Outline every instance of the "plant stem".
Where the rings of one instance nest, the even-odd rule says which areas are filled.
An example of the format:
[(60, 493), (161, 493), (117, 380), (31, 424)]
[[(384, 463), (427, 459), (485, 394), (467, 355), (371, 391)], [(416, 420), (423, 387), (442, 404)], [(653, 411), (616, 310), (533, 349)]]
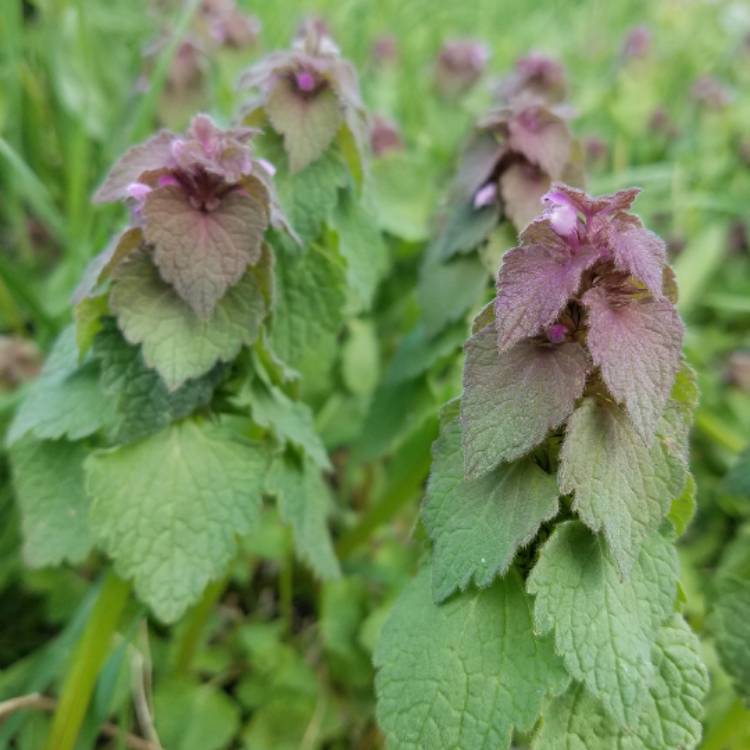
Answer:
[(74, 654), (73, 660), (65, 679), (45, 750), (73, 750), (95, 686), (97, 678), (105, 660), (114, 633), (128, 599), (131, 587), (111, 571), (106, 574), (96, 603)]
[(183, 675), (189, 673), (193, 660), (202, 640), (208, 619), (227, 584), (227, 578), (225, 577), (208, 585), (199, 601), (189, 614), (187, 621), (176, 646), (173, 669), (176, 674)]
[(750, 721), (750, 712), (738, 697), (731, 705), (719, 722), (713, 726), (702, 745), (702, 750), (725, 750), (741, 739)]
[(437, 418), (430, 418), (417, 428), (401, 447), (389, 468), (389, 479), (376, 501), (355, 526), (341, 536), (336, 546), (337, 555), (342, 559), (349, 558), (357, 548), (367, 541), (375, 530), (392, 519), (398, 512), (420, 489), (429, 472), (431, 461), (431, 444), (437, 436), (438, 428)]

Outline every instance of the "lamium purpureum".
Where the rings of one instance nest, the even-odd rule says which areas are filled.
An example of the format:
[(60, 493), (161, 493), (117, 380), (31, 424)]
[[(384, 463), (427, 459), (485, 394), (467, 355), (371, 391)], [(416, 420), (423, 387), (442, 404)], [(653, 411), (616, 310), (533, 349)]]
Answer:
[(646, 750), (683, 750), (696, 747), (701, 735), (701, 703), (709, 684), (696, 639), (681, 615), (674, 539), (684, 531), (694, 508), (694, 484), (688, 468), (688, 434), (697, 397), (694, 375), (681, 358), (682, 326), (674, 306), (677, 286), (665, 260), (665, 246), (630, 210), (638, 189), (595, 198), (559, 183), (544, 196), (545, 210), (521, 232), (520, 245), (505, 254), (497, 279), (497, 299), (479, 314), (466, 347), (463, 396), (444, 408), (422, 517), (433, 546), (430, 559), (396, 604), (376, 650), (378, 717), (392, 748), (509, 748), (516, 734), (530, 735), (533, 750), (639, 748)]

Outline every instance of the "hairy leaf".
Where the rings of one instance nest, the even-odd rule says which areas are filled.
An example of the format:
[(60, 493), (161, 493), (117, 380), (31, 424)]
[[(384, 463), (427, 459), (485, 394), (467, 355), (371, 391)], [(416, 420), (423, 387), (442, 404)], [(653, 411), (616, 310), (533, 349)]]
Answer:
[(497, 279), (496, 322), (500, 349), (504, 351), (523, 339), (539, 334), (544, 328), (553, 323), (573, 295), (577, 292), (583, 272), (597, 260), (597, 252), (587, 245), (574, 252), (546, 225), (538, 223), (530, 226), (523, 235), (524, 243), (505, 254)]
[(163, 279), (174, 287), (180, 297), (185, 300), (201, 319), (208, 319), (225, 292), (241, 279), (248, 266), (257, 262), (261, 258), (263, 234), (268, 225), (268, 215), (265, 207), (253, 196), (243, 191), (234, 191), (225, 196), (214, 210), (204, 210), (193, 206), (188, 195), (178, 186), (165, 186), (152, 191), (147, 195), (143, 209), (145, 239), (154, 246), (153, 257)]
[(236, 552), (238, 536), (251, 529), (259, 514), (268, 457), (265, 447), (229, 434), (227, 430), (204, 421), (184, 420), (139, 442), (93, 453), (85, 463), (87, 486), (92, 499), (91, 528), (96, 540), (113, 560), (120, 575), (133, 581), (136, 593), (163, 622), (174, 622), (198, 599), (207, 584), (221, 576)]
[(301, 467), (287, 458), (277, 457), (273, 462), (267, 481), (266, 489), (278, 498), (279, 513), (283, 521), (291, 526), (294, 537), (295, 547), (300, 557), (308, 563), (318, 577), (324, 580), (339, 577), (340, 570), (327, 524), (327, 518), (333, 505), (330, 491), (322, 477), (318, 466), (306, 459)]
[(249, 403), (253, 420), (262, 427), (271, 430), (279, 440), (291, 442), (301, 448), (321, 468), (330, 469), (330, 462), (326, 450), (316, 431), (314, 417), (311, 410), (306, 404), (292, 400), (277, 388), (265, 386), (256, 382), (251, 388), (249, 394)]
[(632, 301), (625, 304), (613, 305), (602, 288), (593, 288), (582, 297), (589, 313), (588, 347), (595, 363), (600, 367), (604, 381), (614, 398), (625, 405), (630, 416), (642, 437), (648, 441), (652, 439), (681, 364), (682, 324), (673, 305), (667, 301)]
[(14, 445), (9, 453), (17, 500), (20, 508), (23, 537), (23, 556), (26, 563), (32, 567), (55, 566), (63, 562), (80, 563), (89, 553), (91, 545), (88, 523), (89, 501), (84, 488), (83, 462), (88, 452), (83, 443), (72, 443), (64, 440), (48, 441), (24, 440)]
[(565, 688), (568, 678), (548, 639), (534, 637), (530, 611), (530, 603), (523, 590), (519, 574), (513, 571), (487, 589), (464, 593), (439, 606), (432, 602), (430, 567), (425, 567), (400, 596), (382, 632), (374, 657), (378, 672), (376, 682), (378, 720), (393, 750), (435, 750), (461, 748), (476, 750), (503, 750), (509, 748), (513, 730), (528, 731), (536, 721), (545, 695), (558, 693)]
[(94, 355), (101, 363), (101, 380), (103, 388), (115, 401), (119, 418), (115, 434), (116, 442), (129, 442), (159, 430), (172, 422), (187, 416), (199, 408), (209, 404), (216, 387), (226, 373), (223, 365), (218, 365), (201, 377), (187, 381), (175, 391), (169, 391), (157, 372), (145, 366), (140, 348), (126, 343), (113, 318), (107, 318), (104, 322), (102, 331), (97, 335), (94, 345)]
[(265, 104), (266, 113), (274, 129), (284, 137), (284, 145), (289, 157), (289, 165), (292, 173), (298, 172), (320, 157), (333, 141), (341, 125), (343, 118), (342, 107), (337, 96), (331, 88), (325, 87), (310, 95), (295, 90), (290, 80), (280, 77)]
[(671, 613), (676, 591), (677, 565), (675, 549), (658, 533), (644, 543), (640, 557), (627, 578), (623, 579), (601, 540), (577, 522), (567, 522), (558, 526), (543, 548), (538, 561), (527, 582), (527, 590), (535, 596), (534, 618), (536, 627), (543, 634), (554, 633), (556, 652), (561, 655), (571, 676), (584, 683), (587, 689), (602, 705), (619, 726), (632, 728), (637, 725), (646, 699), (645, 686), (653, 684), (657, 674), (652, 651), (660, 627)]
[(331, 218), (338, 202), (341, 190), (349, 184), (350, 178), (340, 154), (334, 149), (329, 149), (318, 159), (292, 176), (283, 168), (287, 158), (281, 146), (267, 138), (269, 157), (280, 165), (275, 178), (281, 201), (292, 225), (306, 245), (318, 239), (323, 223)]
[(544, 106), (532, 105), (524, 108), (510, 118), (508, 124), (510, 148), (521, 153), (531, 162), (537, 165), (554, 180), (562, 179), (565, 166), (571, 157), (572, 136), (564, 121)]
[(14, 417), (7, 434), (7, 444), (12, 444), (28, 433), (39, 439), (56, 440), (65, 437), (71, 440), (77, 440), (95, 433), (112, 421), (114, 414), (113, 406), (99, 385), (96, 365), (89, 361), (79, 366), (79, 359), (75, 327), (71, 325), (62, 331), (53, 345), (40, 375), (30, 386)]
[(575, 343), (566, 343), (558, 346), (542, 345), (529, 341), (520, 343), (508, 351), (498, 354), (494, 328), (490, 325), (467, 341), (461, 416), (464, 432), (465, 469), (467, 478), (474, 478), (494, 468), (501, 462), (511, 461), (525, 454), (543, 440), (551, 429), (558, 427), (572, 413), (576, 401), (582, 394), (589, 365), (588, 357), (582, 347)]
[(532, 744), (532, 750), (692, 750), (697, 747), (701, 737), (702, 704), (708, 690), (708, 674), (700, 655), (700, 644), (681, 616), (675, 614), (660, 630), (655, 645), (654, 660), (657, 672), (653, 683), (644, 687), (644, 703), (638, 722), (629, 730), (621, 730), (581, 684), (575, 684), (563, 695), (553, 700), (546, 708), (542, 725)]
[(650, 448), (642, 440), (621, 408), (587, 397), (569, 420), (560, 458), (559, 485), (562, 493), (574, 493), (573, 509), (594, 532), (603, 532), (619, 568), (626, 575), (639, 556), (641, 543), (655, 531), (670, 508), (671, 501), (679, 495), (685, 484), (686, 468), (680, 460), (670, 454), (662, 440), (658, 438)]
[(171, 147), (175, 138), (174, 134), (163, 130), (145, 142), (131, 147), (114, 165), (103, 183), (94, 194), (94, 201), (98, 203), (117, 201), (127, 197), (127, 188), (131, 183), (136, 182), (143, 173), (163, 168), (171, 157)]
[(353, 196), (352, 191), (342, 194), (333, 216), (333, 226), (338, 235), (338, 249), (346, 263), (346, 275), (349, 288), (349, 310), (356, 313), (370, 308), (376, 290), (388, 263), (387, 250), (382, 237), (376, 227), (375, 219)]
[(710, 605), (708, 625), (715, 641), (722, 665), (734, 680), (736, 689), (745, 699), (750, 699), (750, 653), (748, 649), (748, 641), (750, 634), (750, 527), (746, 526), (735, 539), (733, 543), (725, 553), (715, 577)]
[(423, 513), (424, 522), (433, 541), (433, 592), (436, 601), (441, 601), (458, 589), (465, 590), (471, 582), (480, 587), (487, 587), (497, 575), (503, 575), (508, 569), (518, 549), (531, 541), (542, 523), (553, 517), (558, 509), (558, 491), (555, 478), (527, 459), (497, 469), (479, 479), (465, 480), (463, 472), (463, 455), (458, 402), (452, 402), (443, 411), (440, 437), (433, 446), (433, 460)]
[(300, 253), (284, 250), (284, 256), (278, 264), (275, 279), (276, 310), (271, 330), (271, 343), (274, 350), (289, 366), (301, 371), (315, 369), (320, 373), (329, 365), (335, 353), (336, 337), (342, 323), (344, 305), (346, 297), (345, 271), (338, 258), (325, 249), (313, 246)]
[(658, 299), (662, 297), (662, 287), (663, 271), (666, 261), (666, 246), (663, 240), (645, 228), (639, 218), (631, 214), (619, 213), (612, 221), (609, 227), (609, 241), (611, 245), (616, 266), (620, 269), (634, 276), (644, 283), (654, 296)]
[(170, 390), (175, 390), (188, 380), (206, 374), (219, 361), (230, 361), (238, 354), (242, 346), (252, 344), (257, 337), (268, 306), (262, 292), (265, 282), (261, 275), (270, 267), (270, 255), (264, 263), (248, 269), (244, 277), (221, 299), (209, 320), (201, 320), (162, 278), (146, 253), (142, 251), (133, 255), (117, 269), (110, 297), (110, 306), (126, 339), (132, 344), (141, 344), (145, 365), (157, 370)]
[(549, 177), (538, 169), (528, 164), (517, 162), (504, 171), (500, 178), (500, 189), (506, 214), (511, 219), (517, 230), (522, 230), (529, 222), (542, 213), (543, 207), (541, 200), (543, 195), (548, 191), (551, 183)]

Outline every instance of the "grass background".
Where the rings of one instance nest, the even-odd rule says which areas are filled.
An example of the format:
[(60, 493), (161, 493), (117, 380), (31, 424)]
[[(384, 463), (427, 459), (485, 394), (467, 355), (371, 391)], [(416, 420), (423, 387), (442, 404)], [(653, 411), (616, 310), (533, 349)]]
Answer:
[[(233, 87), (238, 72), (264, 52), (287, 45), (300, 20), (311, 12), (325, 17), (345, 54), (360, 70), (363, 92), (368, 107), (390, 117), (401, 126), (407, 150), (418, 168), (408, 181), (414, 203), (434, 207), (453, 168), (459, 144), (473, 118), (490, 100), (483, 84), (458, 104), (446, 104), (434, 96), (433, 59), (445, 39), (467, 35), (484, 41), (492, 51), (487, 78), (506, 72), (518, 56), (534, 48), (559, 57), (569, 69), (570, 101), (578, 113), (572, 127), (579, 137), (599, 137), (607, 146), (607, 155), (589, 168), (589, 188), (596, 193), (633, 185), (645, 188), (636, 208), (669, 241), (681, 290), (680, 310), (687, 323), (686, 354), (698, 371), (702, 397), (692, 443), (700, 512), (680, 547), (690, 624), (702, 631), (711, 573), (741, 519), (749, 515), (748, 500), (726, 496), (719, 483), (750, 435), (750, 395), (727, 376), (731, 354), (750, 349), (750, 252), (740, 241), (750, 205), (750, 6), (740, 1), (664, 0), (659, 2), (519, 2), (517, 0), (320, 0), (243, 3), (263, 24), (259, 45), (249, 50), (222, 51), (205, 60), (206, 84), (194, 104), (229, 122), (242, 102)], [(0, 8), (0, 331), (33, 338), (43, 350), (69, 318), (68, 298), (89, 258), (102, 249), (125, 213), (119, 207), (92, 207), (89, 196), (119, 152), (153, 131), (162, 119), (178, 126), (188, 114), (164, 95), (177, 40), (190, 30), (197, 3), (146, 3), (144, 0), (2, 0)], [(5, 695), (32, 654), (52, 672), (64, 654), (64, 641), (48, 639), (61, 629), (72, 634), (89, 589), (87, 576), (75, 571), (29, 573), (20, 565), (11, 490), (4, 481), (0, 538), (0, 684)], [(202, 720), (209, 728), (218, 715), (234, 728), (229, 737), (217, 729), (210, 743), (196, 747), (377, 747), (367, 665), (345, 677), (333, 673), (308, 685), (314, 711), (299, 721), (319, 723), (302, 745), (267, 733), (284, 718), (283, 702), (240, 700), (242, 711), (224, 702), (228, 691), (218, 690), (205, 700), (217, 702)], [(703, 639), (714, 682), (707, 717), (709, 750), (750, 748), (750, 714), (742, 711), (713, 653), (709, 634)], [(283, 634), (251, 628), (237, 636), (248, 659), (274, 653), (269, 670), (304, 662), (313, 635), (303, 633), (291, 645)], [(357, 588), (328, 592), (326, 627), (355, 631), (365, 657), (378, 617), (364, 618)], [(698, 75), (715, 75), (730, 93), (728, 105), (717, 110), (701, 106), (690, 93)], [(375, 562), (355, 561), (352, 571), (374, 564), (397, 588), (412, 561), (393, 544)], [(653, 38), (649, 55), (627, 62), (622, 53), (624, 35), (637, 24), (649, 26)], [(378, 36), (394, 35), (399, 56), (391, 66), (376, 65), (370, 52)], [(220, 674), (229, 637), (201, 654), (203, 674)], [(176, 688), (161, 699), (163, 715), (184, 710), (188, 698)], [(672, 137), (650, 125), (656, 108), (664, 109), (677, 131)], [(0, 412), (6, 420), (19, 397), (17, 391), (0, 392)], [(144, 49), (167, 31), (158, 55), (144, 68)], [(328, 707), (338, 707), (334, 731), (323, 731)], [(33, 721), (16, 746), (34, 748)], [(422, 244), (410, 242), (407, 255), (416, 263)], [(240, 738), (255, 720), (254, 745)], [(152, 637), (168, 648), (169, 634), (158, 631)], [(265, 710), (261, 731), (256, 718)]]

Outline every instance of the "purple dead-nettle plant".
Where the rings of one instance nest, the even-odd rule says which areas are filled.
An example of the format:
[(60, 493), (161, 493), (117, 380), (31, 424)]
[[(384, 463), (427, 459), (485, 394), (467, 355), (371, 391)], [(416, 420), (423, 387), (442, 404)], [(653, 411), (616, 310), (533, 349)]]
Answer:
[[(433, 336), (450, 323), (463, 318), (470, 308), (480, 302), (497, 262), (492, 237), (510, 228), (513, 232), (522, 230), (542, 209), (541, 199), (556, 179), (576, 186), (582, 183), (582, 149), (572, 134), (568, 122), (570, 112), (557, 102), (564, 88), (564, 72), (559, 64), (540, 55), (521, 59), (510, 79), (499, 104), (479, 120), (469, 137), (460, 157), (457, 172), (447, 196), (436, 236), (429, 246), (421, 272), (419, 294), (427, 331)], [(437, 307), (430, 302), (434, 287), (444, 288), (451, 283), (457, 290), (449, 305)]]
[(239, 83), (241, 89), (255, 89), (256, 95), (246, 106), (246, 122), (262, 124), (266, 118), (274, 130), (283, 136), (284, 146), (292, 173), (300, 171), (319, 158), (332, 143), (342, 129), (347, 130), (359, 149), (363, 149), (366, 143), (367, 126), (356, 73), (352, 65), (341, 56), (340, 50), (321, 22), (312, 20), (303, 25), (290, 50), (271, 53), (243, 74)]
[(396, 603), (376, 648), (378, 720), (393, 747), (510, 749), (516, 735), (532, 736), (533, 750), (553, 750), (574, 744), (589, 748), (631, 747), (678, 750), (697, 747), (701, 734), (701, 703), (709, 686), (697, 639), (681, 615), (675, 538), (684, 532), (694, 510), (695, 485), (688, 468), (688, 435), (698, 395), (694, 375), (681, 358), (682, 325), (675, 309), (676, 285), (666, 262), (665, 245), (631, 210), (636, 188), (597, 198), (558, 182), (544, 197), (544, 211), (521, 232), (519, 245), (504, 255), (498, 275), (496, 300), (478, 314), (466, 347), (462, 396), (444, 407), (422, 514), (432, 545), (431, 557)]
[(133, 226), (121, 242), (113, 245), (100, 260), (100, 264), (108, 266), (121, 256), (123, 246), (145, 246), (162, 279), (170, 284), (201, 320), (209, 318), (226, 291), (240, 280), (248, 268), (261, 260), (264, 234), (271, 221), (283, 221), (274, 197), (271, 178), (273, 169), (268, 163), (253, 157), (249, 144), (256, 131), (249, 128), (220, 130), (207, 115), (197, 115), (183, 137), (165, 130), (128, 151), (114, 166), (95, 196), (96, 202), (127, 201), (132, 206)]
[(439, 52), (435, 65), (435, 85), (441, 96), (450, 99), (454, 99), (466, 93), (475, 86), (483, 74), (490, 58), (490, 51), (484, 43), (474, 39), (453, 39), (445, 42)]
[[(237, 553), (237, 538), (255, 529), (266, 495), (277, 498), (281, 520), (290, 525), (296, 551), (321, 579), (340, 573), (328, 530), (329, 490), (322, 473), (331, 468), (327, 452), (315, 429), (312, 412), (289, 383), (302, 377), (298, 363), (313, 350), (316, 364), (325, 348), (335, 349), (345, 296), (344, 271), (322, 253), (294, 266), (283, 246), (301, 252), (276, 201), (272, 166), (255, 155), (256, 130), (246, 127), (221, 129), (206, 115), (197, 115), (183, 135), (164, 130), (123, 154), (94, 196), (98, 202), (122, 201), (131, 208), (129, 224), (90, 265), (75, 295), (74, 323), (59, 335), (38, 379), (32, 384), (7, 434), (32, 566), (84, 561), (95, 545), (161, 621), (174, 622), (200, 597), (207, 584), (223, 577)], [(57, 520), (40, 526), (39, 503)], [(42, 543), (53, 528), (55, 544)]]
[(532, 99), (537, 98), (549, 104), (555, 104), (564, 101), (568, 95), (567, 77), (565, 67), (559, 61), (543, 53), (537, 52), (532, 52), (516, 61), (513, 71), (497, 85), (495, 93), (498, 98), (505, 101), (510, 101), (522, 98)]
[[(373, 217), (362, 199), (362, 187), (368, 175), (367, 162), (370, 149), (370, 128), (361, 97), (355, 68), (342, 55), (324, 22), (313, 18), (302, 25), (289, 51), (275, 51), (255, 64), (240, 77), (239, 87), (251, 90), (250, 99), (243, 108), (243, 123), (263, 129), (257, 147), (277, 168), (274, 179), (292, 225), (302, 239), (303, 251), (293, 250), (285, 269), (299, 263), (321, 264), (316, 258), (323, 252), (326, 263), (344, 268), (346, 279), (346, 310), (353, 312), (368, 310), (377, 286), (387, 266), (386, 250)], [(378, 147), (395, 146), (392, 134), (387, 144), (380, 138)], [(331, 288), (337, 288), (338, 282), (331, 278)]]

